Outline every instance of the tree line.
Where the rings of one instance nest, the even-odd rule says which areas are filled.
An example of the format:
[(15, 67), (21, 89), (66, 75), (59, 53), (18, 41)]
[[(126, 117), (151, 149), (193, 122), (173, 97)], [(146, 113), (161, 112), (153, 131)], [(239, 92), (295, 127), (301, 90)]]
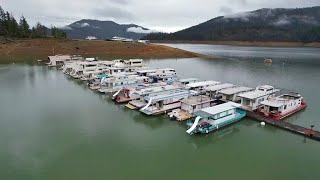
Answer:
[(226, 17), (221, 16), (192, 27), (173, 33), (152, 33), (145, 36), (144, 39), (155, 40), (177, 40), (218, 41), (272, 41), (279, 42), (277, 41), (290, 42), (320, 42), (320, 6), (316, 7), (291, 9), (261, 9), (244, 14), (245, 19), (242, 16)]
[(54, 26), (50, 29), (46, 27), (39, 22), (33, 27), (30, 30), (30, 27), (25, 17), (23, 15), (20, 19), (18, 24), (17, 20), (14, 18), (13, 14), (3, 10), (3, 9), (0, 5), (0, 36), (14, 38), (43, 38), (53, 36), (51, 37), (58, 38), (66, 38), (67, 36), (66, 32), (63, 31)]

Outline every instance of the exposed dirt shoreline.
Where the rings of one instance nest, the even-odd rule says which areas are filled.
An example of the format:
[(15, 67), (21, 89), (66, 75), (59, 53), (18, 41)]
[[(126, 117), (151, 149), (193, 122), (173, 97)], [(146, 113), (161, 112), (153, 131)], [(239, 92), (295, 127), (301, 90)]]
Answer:
[(205, 44), (222, 45), (226, 45), (245, 46), (255, 46), (274, 47), (313, 47), (320, 48), (320, 42), (307, 43), (295, 42), (259, 42), (239, 41), (187, 41), (185, 40), (181, 41), (177, 41), (164, 40), (160, 41), (151, 41), (154, 43), (174, 43), (193, 44)]
[(59, 54), (74, 54), (81, 55), (85, 57), (97, 57), (100, 59), (113, 59), (120, 58), (124, 59), (133, 58), (154, 59), (177, 58), (184, 58), (205, 57), (203, 55), (179, 49), (161, 45), (137, 43), (129, 43), (106, 41), (92, 41), (78, 40), (36, 39), (28, 39), (24, 40), (17, 40), (13, 42), (0, 43), (0, 62), (4, 63), (9, 62), (21, 62), (41, 60), (46, 60), (48, 55)]

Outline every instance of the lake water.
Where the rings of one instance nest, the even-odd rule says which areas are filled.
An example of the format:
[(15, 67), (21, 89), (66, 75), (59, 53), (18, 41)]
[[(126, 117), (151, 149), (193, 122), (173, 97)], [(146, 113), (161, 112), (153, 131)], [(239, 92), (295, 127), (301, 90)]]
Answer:
[[(188, 136), (185, 124), (171, 121), (164, 115), (152, 117), (146, 116), (136, 111), (132, 111), (111, 101), (109, 96), (96, 93), (86, 88), (82, 82), (66, 77), (61, 71), (38, 65), (14, 64), (0, 66), (0, 179), (10, 180), (23, 179), (55, 179), (198, 179), (316, 179), (320, 177), (319, 166), (320, 158), (317, 153), (320, 152), (320, 143), (270, 126), (261, 127), (257, 122), (248, 119), (206, 136)], [(307, 126), (314, 124), (316, 129), (320, 130), (320, 123), (318, 117), (320, 102), (319, 90), (320, 74), (320, 58), (319, 49), (299, 48), (290, 49), (244, 47), (238, 54), (232, 50), (241, 47), (201, 45), (172, 45), (182, 48), (210, 55), (224, 55), (226, 59), (215, 60), (209, 59), (184, 59), (146, 60), (146, 65), (154, 67), (174, 67), (181, 77), (193, 77), (216, 80), (254, 87), (260, 84), (270, 84), (279, 87), (300, 92), (310, 105), (305, 111), (293, 116), (288, 119), (291, 123)], [(262, 64), (265, 56), (273, 58), (275, 63), (271, 65)], [(244, 56), (246, 50), (248, 55)]]

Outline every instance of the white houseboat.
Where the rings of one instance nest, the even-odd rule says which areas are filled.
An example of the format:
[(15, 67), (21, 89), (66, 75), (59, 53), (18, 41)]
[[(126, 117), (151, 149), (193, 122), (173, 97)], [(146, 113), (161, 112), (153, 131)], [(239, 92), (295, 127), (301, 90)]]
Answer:
[(147, 69), (148, 68), (144, 66), (143, 61), (142, 59), (133, 59), (125, 60), (120, 59), (112, 61), (115, 63), (114, 66), (114, 67), (125, 68), (125, 71), (128, 72), (135, 72), (141, 70)]
[(88, 80), (96, 78), (97, 75), (106, 74), (106, 75), (110, 75), (110, 68), (114, 65), (113, 61), (98, 61), (96, 66), (95, 69), (91, 68), (87, 68), (89, 69), (83, 71), (83, 77), (82, 75), (81, 80)]
[(267, 117), (277, 120), (281, 120), (307, 107), (307, 105), (303, 98), (300, 94), (296, 93), (290, 93), (288, 94), (284, 94), (280, 96), (276, 97), (270, 97), (260, 103), (264, 106), (260, 108), (259, 107), (258, 112), (261, 114)]
[(193, 96), (186, 98), (181, 101), (181, 108), (173, 110), (169, 113), (168, 114), (170, 118), (173, 118), (179, 121), (183, 121), (189, 119), (193, 117), (193, 113), (194, 113), (204, 108), (210, 107), (214, 105), (216, 105), (215, 100), (216, 99), (212, 99), (208, 96), (204, 95), (200, 95), (198, 96)]
[(191, 96), (198, 95), (198, 91), (180, 89), (176, 89), (176, 90), (169, 91), (165, 94), (158, 95), (154, 95), (145, 97), (145, 99), (147, 103), (144, 107), (140, 109), (140, 113), (141, 112), (148, 115), (153, 115), (165, 113), (170, 111), (181, 107), (181, 100), (182, 100)]
[[(119, 90), (113, 95), (112, 100), (113, 98), (116, 102), (121, 103), (128, 102), (137, 99), (139, 99), (141, 94), (145, 91), (151, 90), (155, 91), (155, 90), (159, 89), (163, 90), (163, 87), (167, 86), (169, 84), (165, 83), (146, 83), (136, 86), (128, 86), (123, 88)], [(140, 94), (140, 95), (136, 95), (139, 94)]]
[(98, 90), (99, 92), (104, 93), (110, 93), (115, 92), (127, 86), (137, 86), (147, 82), (148, 81), (148, 77), (134, 75), (118, 74), (120, 75), (115, 75), (111, 77), (107, 78), (103, 78), (101, 81), (101, 86)]
[(194, 83), (199, 82), (199, 79), (195, 78), (187, 78), (183, 79), (180, 79), (176, 82), (179, 83), (180, 85), (187, 86), (185, 85), (190, 84)]
[(264, 86), (259, 86), (253, 91), (252, 91), (238, 95), (241, 99), (241, 104), (243, 109), (250, 111), (254, 111), (263, 106), (261, 103), (262, 102), (266, 100), (267, 100), (267, 98), (274, 95), (281, 90), (276, 89), (272, 86), (266, 85), (262, 85)]
[(222, 84), (213, 85), (215, 86), (210, 86), (206, 88), (205, 87), (206, 95), (207, 95), (212, 98), (216, 98), (218, 91), (229, 88), (236, 87), (236, 85), (227, 83), (220, 83)]
[(93, 62), (87, 61), (82, 61), (80, 62), (76, 62), (76, 64), (74, 65), (72, 70), (69, 75), (72, 77), (77, 79), (83, 77), (84, 73), (89, 73), (95, 70), (98, 64), (98, 61), (91, 61)]
[(83, 57), (75, 55), (69, 56), (71, 55), (56, 55), (54, 56), (48, 56), (49, 63), (48, 64), (47, 62), (48, 66), (52, 67), (59, 66), (63, 66), (65, 62), (72, 61), (78, 61), (83, 60)]
[(133, 99), (125, 106), (128, 107), (130, 109), (139, 109), (147, 105), (148, 101), (146, 99), (147, 97), (152, 96), (158, 96), (160, 95), (174, 93), (176, 89), (177, 90), (183, 90), (184, 88), (184, 87), (173, 85), (167, 85), (163, 86), (151, 87), (135, 91), (129, 94), (130, 99)]
[(218, 92), (218, 96), (221, 95), (221, 100), (224, 101), (231, 101), (239, 103), (241, 102), (240, 96), (239, 98), (238, 95), (246, 92), (253, 91), (254, 89), (249, 87), (245, 87), (241, 86), (242, 87), (234, 87), (223, 89), (219, 91)]
[(197, 91), (202, 93), (205, 89), (211, 86), (213, 86), (221, 83), (217, 81), (213, 81), (209, 80), (210, 81), (203, 81), (192, 83), (187, 84), (186, 87), (187, 89)]
[(205, 108), (201, 110), (194, 113), (193, 113), (195, 117), (196, 117), (194, 121), (191, 121), (187, 123), (188, 128), (189, 128), (186, 132), (189, 134), (193, 134), (197, 133), (206, 134), (208, 133), (222, 128), (233, 123), (237, 122), (246, 116), (246, 111), (240, 109), (241, 105), (233, 102), (229, 102), (222, 104), (211, 107)]

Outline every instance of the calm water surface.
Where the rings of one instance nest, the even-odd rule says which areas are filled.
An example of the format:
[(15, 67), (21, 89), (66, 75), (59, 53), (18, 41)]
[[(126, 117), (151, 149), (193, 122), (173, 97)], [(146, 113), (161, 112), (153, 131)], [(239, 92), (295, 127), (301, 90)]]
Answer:
[[(189, 179), (315, 179), (320, 177), (319, 167), (320, 159), (318, 155), (320, 151), (320, 143), (269, 126), (261, 127), (257, 122), (247, 119), (215, 133), (204, 136), (190, 136), (185, 133), (186, 129), (185, 124), (170, 121), (166, 116), (149, 117), (127, 109), (122, 105), (114, 104), (108, 96), (93, 92), (85, 87), (82, 82), (76, 81), (65, 76), (58, 70), (36, 65), (17, 64), (13, 65), (0, 65), (0, 179), (37, 179), (41, 180), (52, 179)], [(259, 60), (262, 56), (257, 55), (248, 59), (244, 57), (242, 53), (236, 54), (223, 60), (195, 59), (182, 59), (154, 60), (146, 61), (147, 65), (155, 67), (171, 67), (176, 69), (181, 77), (197, 77), (203, 79), (210, 79), (234, 83), (241, 85), (255, 86), (261, 84), (270, 84), (299, 92), (304, 95), (310, 106), (306, 110), (288, 119), (292, 123), (308, 126), (315, 123), (315, 128), (320, 130), (320, 124), (318, 117), (320, 102), (320, 98), (317, 94), (319, 88), (320, 76), (319, 66), (316, 61), (320, 61), (319, 52), (311, 49), (298, 49), (304, 55), (299, 59), (296, 54), (292, 59), (294, 63), (290, 63), (290, 58), (286, 58), (287, 63), (275, 63), (271, 65), (265, 65)], [(218, 50), (215, 46), (207, 46), (201, 50), (215, 55)], [(199, 49), (198, 45), (188, 45), (196, 53)], [(261, 53), (267, 53), (262, 48)], [(295, 49), (292, 53), (298, 53)], [(251, 49), (247, 48), (250, 54)]]

